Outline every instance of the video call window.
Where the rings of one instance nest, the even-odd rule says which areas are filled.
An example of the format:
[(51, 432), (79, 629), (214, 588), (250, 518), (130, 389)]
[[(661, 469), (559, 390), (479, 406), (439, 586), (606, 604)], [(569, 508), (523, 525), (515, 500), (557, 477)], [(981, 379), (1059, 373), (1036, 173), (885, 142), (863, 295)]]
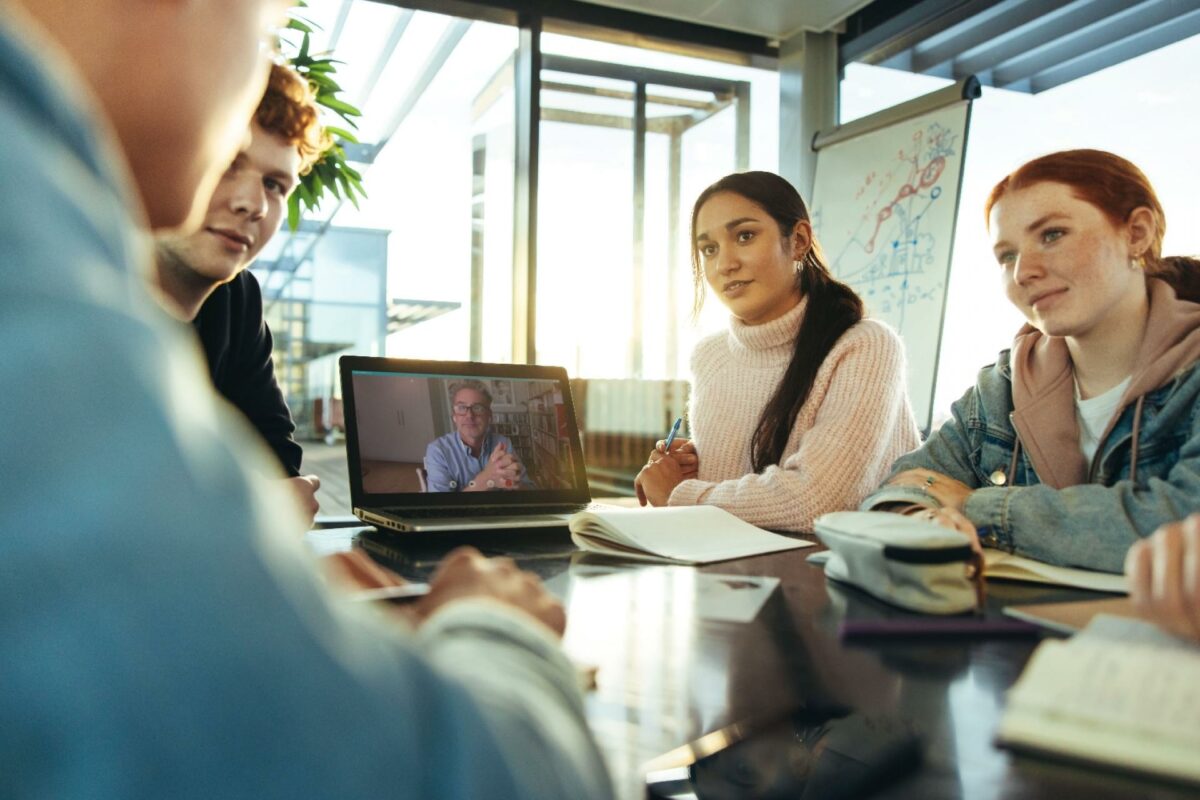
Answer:
[(353, 380), (363, 492), (373, 494), (574, 489), (574, 471), (562, 389), (553, 381), (354, 372)]

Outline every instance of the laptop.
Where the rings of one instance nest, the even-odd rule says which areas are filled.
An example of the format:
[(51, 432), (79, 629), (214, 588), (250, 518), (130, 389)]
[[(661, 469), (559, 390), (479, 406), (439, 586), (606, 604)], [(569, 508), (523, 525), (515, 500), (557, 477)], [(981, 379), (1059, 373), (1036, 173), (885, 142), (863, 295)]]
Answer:
[(339, 359), (353, 515), (372, 525), (403, 532), (553, 527), (565, 526), (570, 515), (587, 507), (590, 500), (578, 427), (567, 375), (563, 367), (413, 360), (345, 356)]

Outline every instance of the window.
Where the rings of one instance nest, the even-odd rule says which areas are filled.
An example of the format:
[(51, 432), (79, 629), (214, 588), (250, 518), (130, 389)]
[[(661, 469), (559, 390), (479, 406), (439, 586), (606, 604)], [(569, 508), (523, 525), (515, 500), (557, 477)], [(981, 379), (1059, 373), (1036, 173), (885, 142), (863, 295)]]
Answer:
[[(983, 87), (983, 95), (973, 106), (934, 403), (935, 424), (948, 415), (951, 403), (973, 384), (979, 368), (992, 362), (998, 352), (1008, 346), (1024, 319), (1003, 297), (982, 212), (987, 194), (999, 179), (1028, 159), (1060, 149), (1091, 147), (1112, 151), (1136, 163), (1152, 180), (1169, 220), (1164, 246), (1165, 254), (1200, 253), (1200, 230), (1189, 223), (1200, 214), (1200, 167), (1192, 157), (1196, 110), (1200, 105), (1200, 88), (1191, 77), (1193, 65), (1200, 56), (1200, 37), (1194, 37), (1037, 95)], [(842, 84), (843, 122), (943, 87), (949, 81), (863, 65), (849, 66)]]

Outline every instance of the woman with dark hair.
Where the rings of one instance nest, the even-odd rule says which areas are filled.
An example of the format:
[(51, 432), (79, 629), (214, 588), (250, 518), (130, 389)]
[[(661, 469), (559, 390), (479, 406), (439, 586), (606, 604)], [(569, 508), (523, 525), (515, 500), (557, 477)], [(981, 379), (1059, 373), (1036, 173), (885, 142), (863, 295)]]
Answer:
[(853, 290), (831, 277), (817, 245), (803, 200), (789, 182), (770, 172), (729, 174), (706, 189), (694, 204), (691, 229), (697, 312), (708, 286), (731, 312), (730, 329), (700, 341), (692, 355), (691, 440), (676, 440), (667, 454), (661, 442), (635, 480), (640, 501), (658, 505), (715, 504), (754, 524), (776, 530), (811, 531), (814, 518), (829, 511), (853, 508), (878, 484), (895, 458), (919, 445), (919, 436), (905, 392), (903, 345), (885, 324), (863, 318), (863, 304)]
[(1103, 150), (1071, 150), (1044, 156), (1022, 166), (994, 187), (985, 208), (1001, 278), (1008, 298), (1028, 319), (1011, 348), (979, 373), (976, 385), (953, 406), (953, 416), (921, 449), (898, 460), (888, 484), (864, 503), (864, 508), (917, 500), (917, 512), (963, 532), (974, 541), (1056, 564), (1120, 572), (1129, 547), (1165, 523), (1200, 507), (1200, 305), (1183, 298), (1195, 282), (1187, 259), (1162, 259), (1161, 250), (1166, 218), (1149, 180), (1134, 164)]

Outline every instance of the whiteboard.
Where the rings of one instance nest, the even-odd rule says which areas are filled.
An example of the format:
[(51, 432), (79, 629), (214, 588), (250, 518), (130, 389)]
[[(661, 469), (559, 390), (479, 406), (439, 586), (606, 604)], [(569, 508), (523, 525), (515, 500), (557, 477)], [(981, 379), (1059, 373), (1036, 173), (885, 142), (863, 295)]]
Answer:
[(865, 303), (868, 315), (892, 325), (903, 339), (908, 357), (908, 392), (918, 423), (927, 431), (930, 425), (946, 294), (971, 102), (963, 101), (829, 145), (818, 151), (812, 205), (812, 225), (833, 274), (856, 290)]

